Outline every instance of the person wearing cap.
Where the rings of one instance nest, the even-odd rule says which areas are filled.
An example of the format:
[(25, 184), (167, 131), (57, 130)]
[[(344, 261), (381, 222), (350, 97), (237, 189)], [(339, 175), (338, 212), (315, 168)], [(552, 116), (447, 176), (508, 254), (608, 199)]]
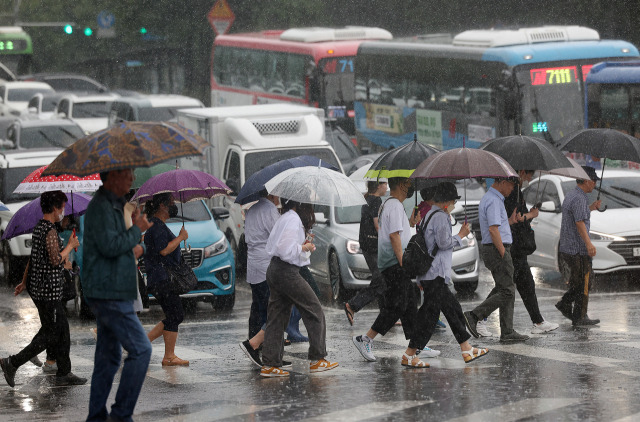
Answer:
[[(441, 311), (445, 316), (454, 335), (461, 349), (464, 361), (468, 363), (487, 354), (489, 349), (472, 347), (468, 341), (470, 336), (465, 327), (465, 320), (460, 304), (455, 296), (449, 288), (452, 283), (451, 278), (452, 255), (454, 247), (462, 245), (462, 239), (470, 233), (469, 223), (464, 223), (457, 235), (453, 236), (450, 220), (450, 214), (455, 204), (460, 197), (454, 184), (450, 182), (444, 182), (439, 185), (433, 197), (434, 203), (429, 211), (423, 218), (425, 222), (424, 235), (428, 253), (434, 257), (433, 263), (427, 272), (417, 277), (417, 281), (424, 294), (424, 301), (418, 312), (414, 344), (417, 349), (424, 348), (433, 334), (435, 326)], [(433, 251), (437, 245), (437, 250), (434, 256)]]
[(590, 212), (600, 208), (602, 202), (598, 200), (589, 205), (587, 194), (593, 191), (599, 178), (594, 168), (583, 165), (583, 168), (589, 177), (588, 180), (578, 179), (576, 188), (567, 193), (562, 204), (562, 216), (559, 245), (559, 265), (562, 273), (569, 285), (569, 289), (555, 306), (565, 317), (571, 320), (574, 326), (586, 326), (598, 324), (600, 319), (590, 319), (587, 315), (589, 293), (592, 283), (592, 259), (596, 254), (596, 249), (589, 238), (590, 222)]
[(500, 342), (514, 342), (528, 340), (528, 336), (520, 334), (513, 329), (513, 318), (515, 295), (515, 285), (513, 280), (514, 268), (510, 252), (512, 241), (510, 225), (518, 220), (515, 209), (509, 218), (504, 205), (505, 198), (510, 195), (516, 183), (516, 178), (502, 178), (496, 180), (483, 197), (479, 205), (479, 219), (482, 237), (481, 256), (486, 267), (490, 270), (495, 282), (495, 286), (484, 301), (474, 309), (464, 313), (465, 321), (470, 332), (475, 338), (479, 337), (476, 324), (499, 308), (501, 333)]
[(372, 275), (371, 282), (366, 288), (359, 290), (356, 295), (344, 304), (344, 310), (350, 325), (353, 325), (354, 315), (360, 310), (384, 293), (386, 289), (386, 284), (378, 266), (377, 258), (378, 250), (378, 212), (382, 203), (381, 197), (386, 194), (388, 184), (385, 178), (378, 181), (367, 181), (367, 192), (364, 196), (367, 203), (361, 207), (361, 219), (359, 233), (359, 244), (368, 267)]

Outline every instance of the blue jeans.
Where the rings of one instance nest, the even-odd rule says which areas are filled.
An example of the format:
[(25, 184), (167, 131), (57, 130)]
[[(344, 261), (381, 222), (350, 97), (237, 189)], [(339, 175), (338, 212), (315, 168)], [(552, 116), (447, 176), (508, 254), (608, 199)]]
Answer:
[(120, 383), (116, 394), (115, 401), (111, 408), (111, 418), (124, 421), (132, 421), (132, 415), (148, 369), (152, 348), (145, 332), (133, 308), (133, 301), (104, 300), (92, 298), (87, 298), (87, 302), (96, 318), (98, 328), (94, 367), (91, 383), (88, 421), (106, 421), (109, 415), (107, 411), (106, 404), (112, 385), (114, 377), (120, 366), (121, 358), (121, 347), (128, 352), (121, 375)]
[(270, 292), (267, 282), (265, 281), (255, 284), (250, 284), (252, 291), (252, 302), (250, 310), (249, 323), (249, 339), (255, 336), (265, 326), (267, 318), (267, 309), (269, 300)]

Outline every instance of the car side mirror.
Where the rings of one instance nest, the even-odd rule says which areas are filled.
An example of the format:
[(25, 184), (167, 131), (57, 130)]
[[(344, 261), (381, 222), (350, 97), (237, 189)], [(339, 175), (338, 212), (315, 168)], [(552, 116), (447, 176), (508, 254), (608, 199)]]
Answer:
[(541, 203), (539, 210), (542, 212), (550, 212), (555, 213), (559, 212), (554, 201), (546, 201)]
[(317, 224), (329, 224), (329, 221), (324, 214), (325, 213), (320, 212), (316, 212), (315, 214), (314, 212), (316, 223)]
[(223, 207), (213, 207), (211, 210), (214, 219), (219, 220), (223, 220), (229, 218), (230, 214), (229, 210)]
[(0, 146), (4, 149), (15, 149), (16, 147), (15, 143), (13, 141), (6, 139), (2, 139), (4, 140), (0, 140)]
[(35, 107), (29, 107), (28, 109), (28, 113), (33, 114), (37, 114), (37, 108)]
[(239, 188), (239, 183), (237, 179), (235, 178), (230, 178), (225, 181), (225, 182), (228, 187), (232, 190), (232, 194), (230, 194), (236, 196), (240, 189)]
[(58, 114), (57, 112), (57, 117), (60, 119), (65, 119), (67, 118), (67, 114), (63, 112), (59, 112)]

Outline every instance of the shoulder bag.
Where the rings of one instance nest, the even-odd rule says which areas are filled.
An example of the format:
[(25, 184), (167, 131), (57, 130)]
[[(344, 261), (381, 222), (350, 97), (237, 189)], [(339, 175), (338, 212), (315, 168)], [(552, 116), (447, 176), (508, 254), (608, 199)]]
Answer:
[(402, 267), (407, 274), (412, 278), (422, 275), (427, 273), (431, 267), (435, 256), (439, 248), (436, 243), (430, 255), (425, 241), (424, 233), (432, 217), (438, 212), (443, 212), (438, 210), (433, 212), (424, 223), (422, 222), (416, 226), (416, 234), (412, 236), (403, 254), (402, 261)]
[(180, 264), (176, 265), (170, 265), (162, 264), (168, 275), (169, 290), (174, 293), (179, 295), (187, 293), (193, 290), (197, 287), (198, 280), (197, 277), (191, 268), (181, 255)]

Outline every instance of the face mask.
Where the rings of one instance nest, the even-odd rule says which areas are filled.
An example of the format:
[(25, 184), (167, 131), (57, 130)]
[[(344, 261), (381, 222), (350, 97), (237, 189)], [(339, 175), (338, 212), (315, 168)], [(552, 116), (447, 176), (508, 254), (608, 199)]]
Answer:
[(407, 198), (411, 198), (413, 195), (415, 190), (413, 186), (410, 186), (407, 190)]
[(178, 214), (178, 208), (176, 204), (171, 204), (173, 205), (168, 206), (168, 210), (169, 218), (173, 218), (177, 216)]
[(64, 208), (61, 213), (58, 214), (58, 221), (60, 221), (60, 222), (64, 219), (65, 215), (65, 213)]

